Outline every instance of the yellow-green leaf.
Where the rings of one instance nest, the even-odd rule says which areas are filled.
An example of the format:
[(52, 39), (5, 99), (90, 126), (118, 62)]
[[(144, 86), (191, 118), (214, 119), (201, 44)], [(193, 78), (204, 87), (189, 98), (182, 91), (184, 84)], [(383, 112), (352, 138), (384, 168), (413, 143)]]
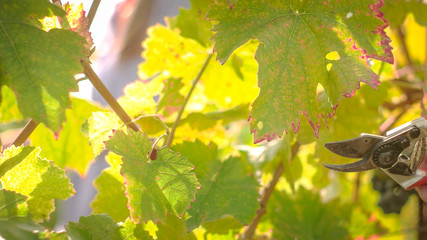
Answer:
[(38, 126), (35, 131), (31, 134), (30, 139), (33, 145), (38, 146), (42, 148), (41, 156), (54, 161), (56, 165), (62, 168), (68, 167), (77, 170), (82, 175), (84, 175), (88, 169), (89, 164), (94, 157), (93, 151), (86, 138), (81, 131), (81, 126), (92, 113), (101, 110), (101, 108), (82, 99), (72, 98), (72, 109), (66, 109), (66, 115), (67, 121), (62, 125), (62, 130), (58, 135), (54, 135), (50, 130), (43, 125)]
[(31, 146), (21, 147), (12, 146), (3, 152), (0, 158), (0, 182), (4, 189), (14, 191), (28, 197), (28, 208), (30, 212), (37, 220), (48, 217), (50, 212), (54, 211), (54, 199), (66, 199), (74, 194), (72, 185), (62, 169), (54, 166), (52, 162), (42, 158), (39, 156), (40, 148), (30, 147)]

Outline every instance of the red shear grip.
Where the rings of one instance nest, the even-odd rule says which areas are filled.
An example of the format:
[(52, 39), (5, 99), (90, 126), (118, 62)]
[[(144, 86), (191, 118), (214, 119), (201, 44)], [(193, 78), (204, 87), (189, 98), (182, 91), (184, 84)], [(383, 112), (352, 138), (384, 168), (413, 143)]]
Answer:
[(425, 172), (425, 176), (421, 179), (409, 187), (407, 190), (410, 190), (416, 187), (427, 184), (427, 169), (418, 169), (420, 170), (424, 172)]

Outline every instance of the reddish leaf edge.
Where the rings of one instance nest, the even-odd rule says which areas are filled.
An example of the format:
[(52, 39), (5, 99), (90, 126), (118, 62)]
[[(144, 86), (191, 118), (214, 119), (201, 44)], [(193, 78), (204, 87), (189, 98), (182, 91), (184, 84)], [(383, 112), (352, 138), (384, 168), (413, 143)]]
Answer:
[[(389, 25), (388, 20), (384, 18), (384, 13), (379, 10), (385, 5), (384, 0), (377, 0), (377, 2), (369, 5), (370, 10), (372, 11), (377, 18), (384, 22), (384, 24), (380, 26), (377, 26), (375, 33), (381, 36), (380, 45), (385, 46), (384, 52), (386, 56), (381, 56), (374, 54), (366, 54), (366, 50), (358, 48), (354, 42), (353, 45), (353, 49), (361, 51), (361, 58), (366, 60), (366, 62), (369, 66), (369, 59), (371, 58), (375, 59), (392, 64), (394, 63), (394, 58), (392, 52), (392, 47), (390, 46), (391, 40), (386, 34), (385, 30)], [(332, 108), (332, 112), (327, 114), (325, 117), (323, 114), (318, 114), (316, 123), (310, 120), (309, 114), (305, 111), (300, 112), (300, 115), (304, 114), (313, 131), (316, 138), (319, 138), (320, 129), (322, 120), (328, 128), (327, 120), (332, 118), (335, 114), (339, 104), (337, 102)], [(248, 120), (250, 123), (251, 134), (254, 134), (254, 144), (256, 144), (266, 140), (269, 142), (277, 137), (281, 138), (281, 135), (274, 132), (265, 134), (265, 135), (259, 137), (257, 134), (256, 128), (253, 127), (254, 123), (251, 122), (252, 116), (252, 108)], [(343, 93), (343, 97), (349, 98), (353, 97), (355, 93), (360, 87), (360, 82), (370, 85), (373, 89), (377, 89), (378, 85), (380, 85), (379, 76), (374, 73), (371, 77), (370, 81), (363, 79), (360, 80), (358, 85), (349, 93)], [(295, 123), (291, 123), (291, 126), (295, 134), (299, 131), (300, 125), (300, 120)], [(289, 134), (287, 130), (284, 130), (285, 134)], [(225, 61), (220, 63), (222, 64), (225, 63), (226, 59)]]
[(380, 40), (380, 44), (385, 47), (385, 52), (386, 56), (378, 56), (374, 54), (370, 55), (367, 55), (368, 58), (373, 58), (391, 64), (395, 63), (394, 62), (394, 58), (392, 52), (392, 47), (390, 46), (391, 40), (387, 35), (385, 31), (385, 30), (389, 25), (389, 24), (388, 20), (384, 18), (384, 13), (380, 11), (381, 7), (383, 7), (385, 3), (384, 4), (384, 0), (378, 0), (377, 3), (372, 4), (368, 7), (374, 12), (375, 16), (384, 22), (384, 25), (380, 26), (377, 27), (375, 33), (379, 34), (382, 38), (382, 40)]

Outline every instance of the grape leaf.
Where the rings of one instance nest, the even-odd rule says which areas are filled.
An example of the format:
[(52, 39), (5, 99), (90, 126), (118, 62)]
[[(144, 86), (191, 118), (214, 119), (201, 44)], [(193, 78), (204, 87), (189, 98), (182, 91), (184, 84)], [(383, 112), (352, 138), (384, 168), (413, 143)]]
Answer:
[[(139, 74), (142, 79), (153, 77), (164, 79), (172, 77), (181, 78), (184, 86), (181, 92), (186, 93), (189, 91), (192, 81), (201, 68), (211, 49), (202, 46), (194, 40), (182, 37), (176, 29), (170, 29), (164, 26), (159, 25), (155, 25), (148, 30), (148, 37), (144, 42), (145, 51), (142, 53), (145, 60), (139, 67)], [(218, 62), (210, 61), (200, 80), (200, 84), (197, 84), (186, 108), (186, 112), (199, 111), (209, 104), (215, 105), (218, 110), (228, 109), (240, 104), (245, 104), (251, 101), (256, 97), (258, 90), (255, 84), (257, 68), (256, 62), (253, 58), (253, 53), (255, 50), (255, 44), (249, 43), (237, 51), (237, 53), (242, 61), (242, 67), (241, 71), (245, 80), (242, 82), (231, 62), (221, 66)], [(146, 93), (135, 93), (140, 95)]]
[(158, 111), (163, 110), (168, 115), (170, 115), (179, 110), (184, 103), (185, 98), (179, 93), (180, 89), (184, 86), (180, 78), (169, 78), (165, 80), (161, 98), (160, 99), (159, 103), (158, 103), (156, 112), (160, 112)]
[(84, 135), (89, 138), (89, 143), (93, 150), (94, 155), (96, 156), (100, 154), (104, 147), (104, 142), (106, 141), (113, 135), (112, 130), (118, 129), (120, 128), (124, 129), (123, 124), (119, 118), (115, 113), (109, 112), (93, 112), (91, 116), (82, 124), (81, 129)]
[(106, 213), (110, 216), (116, 221), (125, 221), (129, 216), (129, 210), (127, 207), (127, 199), (125, 193), (124, 179), (120, 173), (121, 164), (122, 164), (121, 156), (115, 154), (111, 152), (106, 156), (106, 160), (110, 166), (102, 171), (98, 178), (94, 182), (94, 186), (98, 193), (95, 197), (91, 204), (92, 209), (94, 214)]
[(224, 215), (229, 214), (233, 216), (242, 224), (248, 224), (255, 215), (255, 211), (259, 206), (258, 199), (258, 184), (255, 178), (246, 171), (245, 162), (241, 158), (231, 157), (223, 161), (218, 160), (218, 151), (215, 144), (210, 144), (208, 147), (198, 140), (194, 142), (185, 142), (174, 147), (175, 150), (188, 157), (190, 161), (195, 165), (195, 170), (202, 187), (196, 195), (196, 201), (192, 203), (188, 212), (191, 217), (186, 221), (186, 225), (189, 230), (196, 229), (203, 221), (211, 221), (222, 218)]
[(67, 122), (64, 123), (62, 127), (62, 131), (57, 135), (52, 134), (49, 129), (42, 125), (38, 126), (35, 131), (31, 134), (30, 138), (33, 145), (42, 147), (41, 156), (48, 159), (52, 159), (59, 168), (69, 167), (78, 171), (83, 176), (88, 169), (88, 167), (90, 162), (94, 157), (93, 151), (86, 138), (81, 132), (80, 127), (93, 112), (102, 110), (101, 108), (82, 99), (72, 98), (72, 109), (67, 109), (66, 114)]
[(193, 112), (187, 115), (181, 122), (182, 126), (187, 122), (193, 129), (202, 130), (210, 128), (216, 125), (217, 121), (222, 120), (222, 124), (225, 125), (233, 121), (244, 119), (246, 119), (249, 112), (249, 108), (248, 104), (241, 104), (231, 109), (224, 111), (219, 111), (203, 113), (199, 112)]
[[(277, 0), (238, 1), (232, 8), (223, 0), (211, 5), (207, 18), (218, 23), (212, 28), (215, 33), (212, 38), (215, 42), (214, 49), (220, 62), (224, 63), (235, 49), (251, 39), (257, 39), (261, 42), (255, 56), (259, 64), (258, 79), (260, 94), (253, 103), (250, 121), (255, 143), (265, 139), (271, 140), (276, 136), (281, 136), (283, 132), (292, 129), (297, 133), (301, 114), (305, 115), (317, 137), (321, 119), (326, 119), (333, 114), (338, 103), (344, 96), (351, 97), (362, 81), (375, 88), (379, 84), (378, 77), (367, 65), (369, 57), (392, 63), (393, 58), (389, 44), (390, 40), (383, 31), (388, 24), (379, 10), (384, 1), (326, 1), (322, 2), (312, 1), (296, 1), (285, 2)], [(319, 103), (316, 98), (317, 86), (322, 86), (327, 96)], [(336, 55), (331, 58), (329, 54)]]
[(167, 214), (174, 213), (180, 216), (184, 214), (186, 210), (194, 199), (196, 190), (199, 184), (193, 171), (192, 173), (193, 165), (186, 158), (177, 153), (171, 151), (170, 149), (164, 148), (158, 151), (156, 160), (148, 160), (147, 156), (151, 149), (151, 143), (143, 133), (130, 130), (127, 135), (122, 131), (117, 131), (111, 139), (106, 142), (106, 146), (110, 151), (123, 156), (123, 164), (121, 170), (126, 182), (126, 193), (129, 200), (128, 205), (130, 209), (132, 219), (137, 222), (151, 220), (155, 222), (165, 220)]
[(145, 231), (142, 224), (137, 224), (133, 223), (128, 217), (124, 223), (119, 230), (121, 235), (121, 239), (130, 240), (152, 240), (153, 238), (149, 235), (147, 231)]
[(119, 103), (130, 116), (136, 116), (144, 113), (155, 113), (156, 103), (153, 98), (154, 95), (160, 93), (161, 89), (160, 81), (155, 81), (158, 79), (154, 79), (147, 83), (140, 81), (136, 81), (127, 85), (124, 89), (124, 95), (119, 98), (118, 101)]
[(209, 0), (190, 0), (191, 8), (189, 9), (180, 8), (180, 11), (178, 16), (174, 18), (168, 18), (171, 28), (178, 28), (180, 31), (180, 35), (186, 38), (194, 39), (202, 45), (208, 47), (212, 44), (209, 38), (210, 38), (211, 34), (210, 30), (212, 27), (212, 23), (204, 19), (205, 16), (208, 10), (208, 6), (213, 1)]
[(4, 189), (14, 191), (28, 197), (28, 206), (30, 213), (34, 216), (34, 220), (48, 217), (49, 213), (54, 210), (54, 199), (65, 199), (75, 194), (72, 185), (63, 170), (53, 165), (51, 161), (43, 159), (39, 156), (40, 148), (30, 147), (31, 146), (21, 147), (12, 146), (4, 151), (0, 159), (0, 181)]
[(65, 109), (70, 106), (69, 91), (78, 91), (78, 86), (74, 79), (75, 74), (82, 72), (81, 60), (86, 60), (89, 54), (84, 48), (85, 40), (76, 33), (66, 29), (53, 29), (47, 32), (40, 29), (40, 23), (33, 19), (55, 14), (60, 16), (64, 15), (62, 10), (47, 0), (28, 0), (17, 2), (10, 0), (4, 0), (0, 12), (0, 70), (0, 86), (8, 86), (16, 95), (18, 106), (24, 117), (29, 117), (44, 124), (54, 131), (58, 132), (65, 117)]
[(1, 188), (0, 193), (0, 238), (9, 239), (37, 239), (37, 231), (42, 231), (41, 227), (36, 224), (31, 218), (28, 214), (28, 209), (26, 203), (26, 197), (20, 194), (10, 191)]
[(270, 220), (273, 225), (273, 231), (272, 238), (277, 239), (344, 239), (348, 234), (346, 227), (349, 217), (350, 212), (345, 210), (346, 208), (338, 203), (336, 200), (325, 203), (322, 202), (318, 194), (313, 193), (301, 187), (294, 196), (288, 194), (283, 192), (278, 192), (274, 193), (268, 204), (267, 212)]
[(162, 120), (157, 116), (147, 116), (147, 115), (142, 117), (136, 121), (135, 122), (140, 126), (141, 130), (142, 131), (149, 136), (151, 135), (155, 135), (158, 136), (158, 134), (165, 131), (165, 128), (163, 124), (162, 125)]
[(177, 216), (169, 215), (171, 216), (167, 216), (165, 223), (159, 223), (157, 224), (158, 230), (156, 233), (158, 239), (169, 239), (172, 235), (174, 240), (196, 240), (194, 233), (190, 232), (188, 232), (186, 228), (183, 220), (176, 217)]
[(83, 9), (83, 4), (78, 4), (80, 5), (67, 3), (63, 5), (63, 7), (66, 12), (66, 16), (68, 20), (70, 27), (71, 30), (78, 33), (79, 35), (83, 37), (86, 41), (85, 47), (87, 52), (90, 52), (91, 48), (93, 44), (93, 40), (89, 31), (89, 23), (88, 19), (85, 15), (85, 11)]
[(111, 217), (106, 214), (98, 214), (96, 215), (92, 215), (85, 217), (80, 217), (78, 223), (70, 222), (65, 228), (67, 232), (69, 239), (88, 239), (92, 240), (115, 239), (124, 239), (120, 237), (119, 227)]

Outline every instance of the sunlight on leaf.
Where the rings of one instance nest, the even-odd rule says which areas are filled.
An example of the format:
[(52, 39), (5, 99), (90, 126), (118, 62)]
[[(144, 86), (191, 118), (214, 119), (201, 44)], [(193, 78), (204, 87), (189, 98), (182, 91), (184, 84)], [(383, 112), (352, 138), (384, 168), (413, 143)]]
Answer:
[(33, 145), (38, 146), (42, 148), (41, 156), (48, 159), (52, 159), (58, 167), (62, 168), (66, 167), (77, 170), (80, 175), (84, 176), (87, 171), (90, 164), (94, 157), (93, 151), (86, 138), (83, 134), (80, 129), (85, 120), (91, 116), (93, 112), (103, 110), (99, 107), (82, 99), (72, 98), (72, 109), (66, 109), (66, 115), (67, 121), (62, 126), (62, 131), (56, 136), (48, 129), (42, 125), (37, 127), (35, 131), (31, 134), (30, 139)]
[(14, 191), (28, 197), (28, 208), (31, 213), (37, 220), (48, 217), (49, 213), (54, 210), (54, 199), (66, 199), (74, 194), (72, 185), (62, 169), (54, 166), (52, 162), (42, 158), (39, 156), (40, 148), (30, 147), (18, 147), (12, 146), (4, 151), (0, 159), (0, 181), (4, 189)]
[[(281, 136), (284, 131), (298, 131), (300, 117), (303, 113), (311, 125), (317, 137), (321, 120), (331, 117), (339, 101), (345, 96), (350, 97), (359, 86), (360, 82), (365, 82), (375, 88), (379, 84), (378, 77), (369, 67), (367, 63), (369, 57), (392, 63), (393, 58), (389, 44), (390, 40), (385, 34), (384, 29), (388, 24), (379, 11), (384, 2), (368, 1), (326, 1), (322, 3), (314, 1), (294, 1), (288, 4), (281, 1), (239, 1), (231, 8), (225, 0), (213, 3), (207, 17), (217, 23), (213, 29), (215, 33), (212, 38), (215, 42), (214, 49), (220, 62), (224, 63), (235, 49), (251, 39), (257, 39), (261, 42), (255, 57), (259, 64), (258, 81), (261, 93), (253, 103), (250, 120), (255, 143), (265, 139), (271, 140), (276, 136)], [(325, 54), (336, 50), (340, 57), (340, 61), (334, 61), (332, 68), (327, 72)], [(316, 97), (316, 88), (319, 82), (325, 88), (327, 96), (319, 103)], [(348, 15), (350, 5), (353, 14)], [(263, 128), (259, 128), (258, 122), (262, 122)], [(320, 106), (327, 104), (326, 109)]]
[(119, 118), (115, 113), (107, 112), (93, 112), (91, 116), (81, 125), (81, 130), (85, 136), (89, 138), (89, 143), (93, 150), (95, 156), (99, 155), (104, 148), (104, 142), (108, 140), (113, 134), (113, 130), (119, 129), (126, 129), (123, 124)]
[(102, 171), (98, 178), (96, 178), (94, 182), (94, 186), (98, 193), (97, 194), (91, 204), (92, 209), (94, 214), (106, 213), (113, 218), (117, 222), (121, 221), (125, 221), (129, 216), (129, 210), (127, 207), (127, 202), (128, 200), (125, 195), (125, 190), (124, 179), (120, 172), (122, 161), (120, 156), (110, 152), (106, 157), (106, 161), (110, 166)]

